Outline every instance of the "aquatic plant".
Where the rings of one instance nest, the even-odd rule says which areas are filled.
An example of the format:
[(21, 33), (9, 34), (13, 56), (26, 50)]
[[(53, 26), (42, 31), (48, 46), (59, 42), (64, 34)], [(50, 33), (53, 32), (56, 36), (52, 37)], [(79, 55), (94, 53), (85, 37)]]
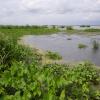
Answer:
[(65, 29), (69, 30), (73, 30), (73, 27), (71, 26), (67, 26), (67, 28)]
[(63, 58), (58, 54), (60, 53), (48, 51), (47, 50), (46, 55), (49, 59), (55, 60), (59, 60)]
[(94, 51), (95, 50), (99, 49), (99, 44), (95, 39), (92, 44), (93, 46)]
[(86, 48), (88, 46), (84, 44), (78, 44), (78, 48), (83, 49), (81, 48)]

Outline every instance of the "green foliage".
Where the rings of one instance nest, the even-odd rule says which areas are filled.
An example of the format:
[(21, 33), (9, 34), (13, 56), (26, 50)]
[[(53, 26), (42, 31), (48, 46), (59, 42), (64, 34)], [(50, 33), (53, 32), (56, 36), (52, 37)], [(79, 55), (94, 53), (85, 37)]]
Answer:
[[(41, 55), (34, 50), (34, 51), (30, 49), (17, 44), (17, 39), (21, 36), (27, 34), (42, 34), (48, 31), (48, 29), (41, 28), (35, 27), (34, 30), (32, 26), (31, 30), (29, 26), (28, 26), (24, 28), (20, 27), (20, 28), (11, 27), (11, 26), (7, 28), (0, 28), (1, 33), (0, 34), (0, 100), (100, 100), (100, 70), (96, 68), (92, 65), (87, 63), (80, 64), (73, 66), (54, 64), (41, 65)], [(57, 53), (55, 53), (49, 52), (49, 57), (56, 59), (60, 58)], [(55, 31), (53, 30), (49, 30), (49, 32)], [(9, 37), (5, 37), (5, 35), (7, 36)]]
[(100, 79), (100, 75), (99, 73), (100, 71), (97, 71), (96, 68), (92, 67), (92, 65), (84, 63), (70, 68), (70, 67), (62, 65), (52, 64), (47, 65), (43, 66), (38, 66), (34, 63), (30, 65), (26, 66), (24, 63), (20, 62), (13, 62), (13, 63), (9, 70), (6, 71), (1, 74), (0, 85), (0, 97), (4, 98), (4, 100), (18, 100), (16, 99), (23, 100), (64, 100), (76, 100), (74, 99), (81, 100), (92, 100), (96, 99), (99, 100), (100, 98), (100, 90), (98, 89), (96, 90), (92, 87), (98, 85), (99, 85)]
[(88, 32), (100, 32), (100, 29), (86, 29), (83, 31)]
[(5, 34), (4, 36), (0, 35), (1, 36), (0, 39), (0, 65), (3, 65), (3, 67), (0, 67), (0, 71), (2, 71), (6, 70), (7, 67), (11, 66), (12, 62), (15, 61), (21, 61), (27, 63), (25, 64), (29, 64), (33, 62), (34, 60), (34, 62), (38, 62), (38, 64), (41, 60), (41, 55), (37, 54), (36, 52), (32, 52), (32, 50), (23, 46), (19, 45), (15, 43), (9, 39), (5, 37), (4, 39)]
[(78, 44), (78, 48), (83, 49), (81, 48), (85, 48), (88, 47), (84, 44)]
[[(42, 34), (40, 35), (44, 34), (48, 34), (56, 32), (59, 32), (59, 30), (54, 28), (49, 29), (44, 27), (45, 26), (2, 26), (1, 28), (0, 26), (0, 31), (1, 33), (0, 34), (3, 33), (10, 38), (14, 40), (12, 41), (15, 41), (16, 42), (19, 38), (20, 37), (24, 35), (31, 35), (29, 34), (38, 35)], [(9, 27), (11, 28), (8, 28)]]
[(65, 29), (69, 30), (73, 30), (73, 27), (71, 26), (67, 26), (67, 28)]
[(59, 60), (63, 58), (56, 52), (47, 51), (46, 56), (50, 59), (55, 60)]

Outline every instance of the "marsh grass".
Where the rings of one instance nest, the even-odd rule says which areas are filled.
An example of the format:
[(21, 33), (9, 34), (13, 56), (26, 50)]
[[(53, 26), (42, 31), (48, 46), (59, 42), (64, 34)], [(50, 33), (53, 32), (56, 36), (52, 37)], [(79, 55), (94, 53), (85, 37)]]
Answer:
[(78, 48), (83, 49), (81, 48), (86, 48), (88, 46), (84, 44), (78, 44)]
[(49, 34), (57, 32), (59, 32), (59, 30), (57, 29), (53, 29), (55, 28), (50, 29), (42, 27), (36, 28), (35, 27), (31, 28), (32, 27), (27, 28), (19, 27), (20, 28), (13, 27), (15, 28), (10, 28), (4, 27), (6, 28), (0, 28), (0, 33), (3, 33), (7, 36), (15, 41), (17, 41), (19, 37), (23, 36), (24, 35), (38, 35)]
[(20, 45), (19, 45), (14, 42), (12, 41), (14, 40), (9, 39), (9, 38), (2, 34), (2, 36), (0, 33), (0, 65), (4, 65), (6, 67), (1, 69), (4, 70), (6, 70), (7, 67), (11, 66), (12, 62), (15, 61), (19, 61), (20, 62), (21, 61), (27, 64), (31, 64), (34, 60), (34, 62), (38, 62), (38, 64), (41, 60), (41, 56), (39, 55), (35, 52), (33, 52), (33, 50), (27, 47)]
[[(6, 30), (3, 29), (4, 33), (1, 37), (0, 40), (0, 89), (0, 100), (76, 100), (74, 99), (81, 100), (100, 100), (100, 70), (95, 68), (95, 66), (91, 64), (85, 63), (80, 64), (72, 66), (55, 64), (47, 64), (43, 65), (40, 63), (41, 59), (41, 56), (35, 51), (33, 51), (29, 48), (27, 48), (21, 45), (18, 45), (16, 41), (21, 36), (25, 34), (24, 31), (22, 32), (15, 29)], [(55, 60), (55, 59), (59, 59), (62, 57), (57, 53), (55, 53), (48, 51), (47, 56)], [(40, 34), (44, 33), (42, 29), (42, 33), (36, 32)], [(28, 34), (30, 34), (29, 33), (25, 33)], [(26, 28), (25, 31), (26, 32)]]
[(95, 39), (92, 44), (93, 46), (93, 48), (94, 50), (98, 50), (100, 45), (99, 44)]
[(89, 29), (85, 29), (84, 32), (100, 32), (100, 29), (96, 29), (93, 28)]
[(45, 56), (49, 58), (49, 59), (56, 60), (61, 60), (62, 59), (62, 55), (61, 57), (60, 54), (56, 52), (47, 51)]
[(66, 30), (73, 30), (73, 27), (72, 26), (68, 26), (67, 25)]

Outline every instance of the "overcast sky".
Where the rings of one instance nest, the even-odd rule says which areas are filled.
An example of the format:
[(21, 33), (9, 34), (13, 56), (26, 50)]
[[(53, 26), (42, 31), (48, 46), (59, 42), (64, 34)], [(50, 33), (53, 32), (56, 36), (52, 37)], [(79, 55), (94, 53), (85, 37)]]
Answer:
[(100, 0), (0, 0), (0, 24), (42, 24), (59, 24), (70, 25), (74, 25), (83, 24), (100, 25)]

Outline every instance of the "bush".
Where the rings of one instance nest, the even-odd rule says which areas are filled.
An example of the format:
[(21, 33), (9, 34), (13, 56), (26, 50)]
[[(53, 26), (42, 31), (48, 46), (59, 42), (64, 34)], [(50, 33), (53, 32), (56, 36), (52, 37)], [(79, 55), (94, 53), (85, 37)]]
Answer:
[(47, 51), (46, 56), (50, 59), (55, 60), (59, 60), (63, 58), (56, 52)]

